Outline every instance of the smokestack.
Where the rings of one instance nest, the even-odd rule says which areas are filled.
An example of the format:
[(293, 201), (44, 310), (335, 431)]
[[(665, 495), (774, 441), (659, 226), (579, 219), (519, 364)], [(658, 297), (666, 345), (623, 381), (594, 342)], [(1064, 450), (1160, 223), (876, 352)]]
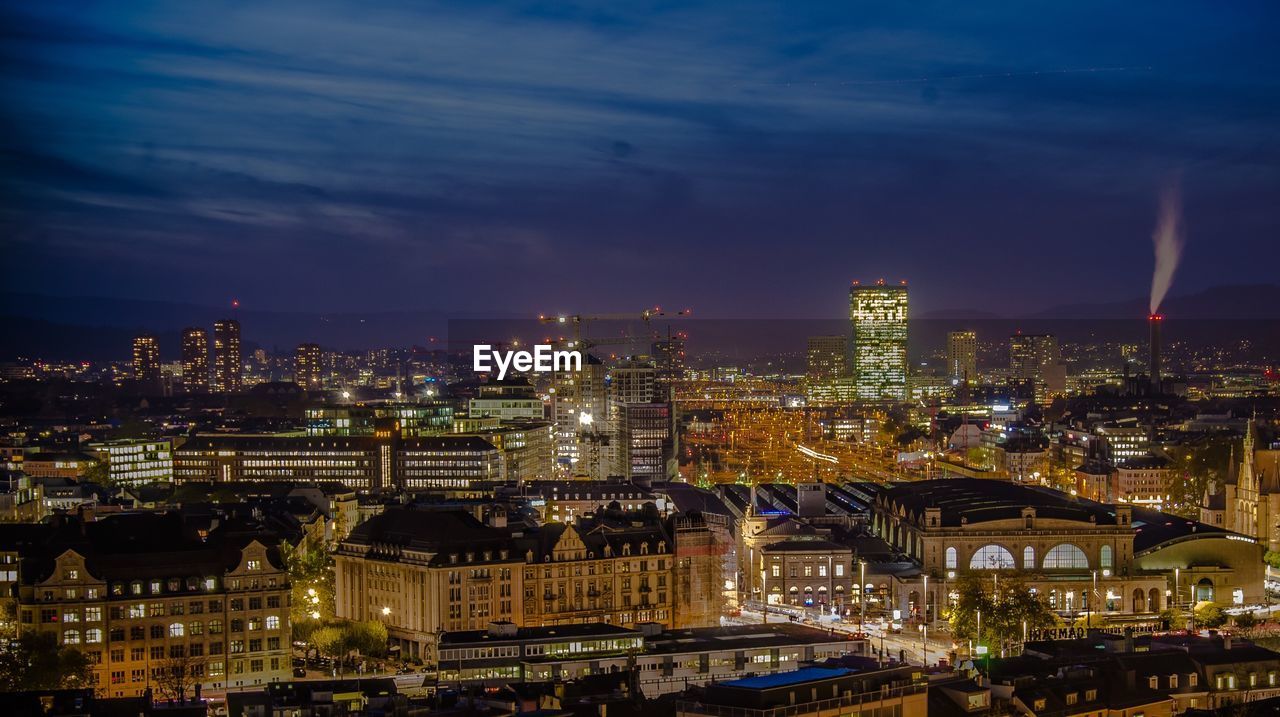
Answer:
[(1152, 392), (1156, 394), (1161, 393), (1161, 328), (1163, 320), (1163, 316), (1157, 313), (1153, 313), (1149, 316), (1150, 336), (1150, 377)]

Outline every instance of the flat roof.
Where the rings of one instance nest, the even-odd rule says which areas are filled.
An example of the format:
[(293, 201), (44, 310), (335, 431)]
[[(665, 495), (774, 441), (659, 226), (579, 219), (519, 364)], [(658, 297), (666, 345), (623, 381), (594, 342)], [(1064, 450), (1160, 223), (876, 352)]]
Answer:
[(721, 687), (755, 690), (776, 688), (850, 675), (855, 671), (845, 668), (829, 668), (807, 667), (792, 671), (756, 676), (720, 683)]

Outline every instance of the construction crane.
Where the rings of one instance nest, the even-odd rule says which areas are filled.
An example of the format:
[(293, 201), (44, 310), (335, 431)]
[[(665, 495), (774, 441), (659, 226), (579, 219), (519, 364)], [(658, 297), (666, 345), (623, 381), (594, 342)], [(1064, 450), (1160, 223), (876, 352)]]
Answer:
[(646, 338), (655, 338), (650, 325), (651, 318), (668, 316), (679, 317), (692, 315), (692, 309), (686, 309), (667, 313), (657, 306), (637, 313), (614, 313), (585, 315), (581, 314), (549, 316), (544, 314), (537, 317), (541, 324), (572, 325), (574, 345), (580, 345), (586, 348), (600, 345), (629, 343), (637, 337), (590, 338), (582, 339), (583, 325), (593, 321), (607, 321), (611, 320), (632, 321), (639, 319), (644, 323)]

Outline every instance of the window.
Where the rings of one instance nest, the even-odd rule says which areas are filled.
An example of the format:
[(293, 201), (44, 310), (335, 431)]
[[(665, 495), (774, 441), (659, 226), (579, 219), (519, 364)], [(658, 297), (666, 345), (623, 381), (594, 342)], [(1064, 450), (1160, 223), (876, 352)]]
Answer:
[(844, 565), (839, 563), (835, 565), (835, 577), (843, 577), (845, 573)]
[(79, 630), (67, 630), (64, 634), (64, 644), (69, 645), (81, 644), (81, 636)]
[(1078, 569), (1089, 568), (1087, 557), (1081, 549), (1072, 544), (1063, 543), (1054, 547), (1045, 556), (1043, 564), (1044, 569)]
[(1168, 679), (1169, 687), (1172, 689), (1176, 689), (1178, 686), (1178, 682), (1179, 682), (1177, 674), (1171, 674)]
[(92, 628), (85, 631), (85, 643), (101, 643), (103, 634), (101, 629), (96, 628)]
[(150, 626), (150, 637), (153, 639), (160, 639), (164, 637), (165, 630), (163, 625), (158, 624)]
[(1029, 570), (1036, 568), (1035, 549), (1031, 546), (1026, 546), (1023, 551), (1023, 569)]
[(169, 637), (183, 637), (185, 634), (184, 624), (180, 623), (172, 623), (169, 627)]
[(948, 569), (956, 569), (958, 564), (957, 557), (957, 551), (955, 547), (948, 547), (945, 552), (945, 567)]
[(773, 564), (771, 570), (772, 577), (777, 578), (781, 576), (781, 566), (777, 564)]
[(102, 607), (91, 607), (85, 609), (85, 615), (84, 613), (85, 622), (101, 622), (102, 618)]
[(209, 622), (209, 634), (221, 634), (223, 631), (223, 622), (219, 619), (214, 619)]
[(1148, 678), (1148, 684), (1151, 689), (1158, 689), (1158, 676), (1153, 675)]
[(198, 621), (193, 621), (188, 624), (188, 628), (190, 636), (200, 636), (204, 634), (203, 626), (203, 622), (196, 620)]
[(1091, 702), (1097, 700), (1097, 689), (1088, 689), (1085, 693), (1085, 700)]
[(974, 553), (970, 562), (970, 569), (984, 570), (1010, 570), (1016, 567), (1012, 554), (1004, 547), (992, 544), (984, 546)]
[(280, 621), (278, 616), (271, 615), (266, 617), (266, 628), (269, 630), (275, 630), (279, 629)]
[(1109, 568), (1113, 567), (1113, 551), (1111, 545), (1103, 545), (1100, 550), (1100, 566), (1103, 568)]

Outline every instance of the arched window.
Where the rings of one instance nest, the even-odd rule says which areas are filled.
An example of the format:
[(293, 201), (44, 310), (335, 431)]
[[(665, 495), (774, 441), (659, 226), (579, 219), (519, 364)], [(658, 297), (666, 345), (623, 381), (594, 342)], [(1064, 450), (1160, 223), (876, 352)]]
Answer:
[(1029, 570), (1036, 568), (1035, 549), (1031, 546), (1026, 546), (1023, 551), (1023, 568)]
[(957, 551), (955, 547), (947, 547), (945, 553), (945, 567), (948, 569), (956, 569), (958, 565), (957, 555)]
[(992, 544), (984, 546), (974, 553), (970, 562), (970, 569), (1010, 570), (1016, 567), (1013, 555), (1004, 547)]
[(1111, 545), (1103, 545), (1100, 550), (1100, 566), (1103, 568), (1109, 568), (1113, 567), (1113, 551)]
[(172, 623), (169, 627), (169, 637), (183, 637), (185, 632), (183, 623)]
[(1061, 569), (1088, 568), (1088, 562), (1087, 557), (1083, 551), (1075, 545), (1063, 543), (1054, 547), (1045, 555), (1043, 565), (1044, 569)]

